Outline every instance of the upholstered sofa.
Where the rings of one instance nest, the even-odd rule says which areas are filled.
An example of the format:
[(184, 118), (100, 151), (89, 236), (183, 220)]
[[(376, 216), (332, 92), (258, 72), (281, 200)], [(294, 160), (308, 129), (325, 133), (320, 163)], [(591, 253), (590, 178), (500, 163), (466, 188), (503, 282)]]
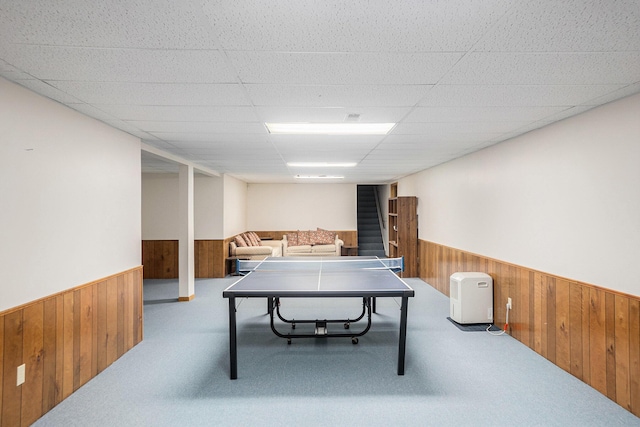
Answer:
[(283, 236), (282, 243), (282, 250), (283, 256), (341, 256), (341, 252), (344, 242), (340, 239), (336, 233), (326, 230), (318, 229), (315, 231), (299, 231), (296, 233), (290, 233)]
[(270, 256), (273, 257), (282, 257), (282, 240), (262, 240), (253, 232), (238, 234), (229, 244), (229, 253), (231, 257), (237, 257), (247, 259), (255, 259), (259, 260)]

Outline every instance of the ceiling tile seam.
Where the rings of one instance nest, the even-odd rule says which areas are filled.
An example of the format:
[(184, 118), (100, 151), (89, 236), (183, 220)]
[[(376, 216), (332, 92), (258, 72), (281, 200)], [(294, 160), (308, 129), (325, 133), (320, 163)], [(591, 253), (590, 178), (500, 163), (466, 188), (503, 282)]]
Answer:
[(455, 70), (458, 65), (464, 61), (469, 55), (475, 51), (475, 47), (492, 31), (505, 19), (509, 16), (514, 13), (515, 8), (515, 4), (511, 4), (507, 9), (500, 17), (496, 18), (494, 23), (487, 28), (478, 38), (454, 64), (450, 67), (448, 71), (444, 72), (440, 78), (428, 92), (418, 101), (417, 105), (419, 105), (428, 95), (434, 88), (438, 87), (440, 83), (446, 76), (451, 74)]
[(60, 48), (78, 50), (115, 50), (138, 51), (166, 51), (189, 52), (222, 52), (222, 49), (218, 48), (192, 48), (176, 47), (172, 48), (168, 47), (148, 47), (126, 46), (89, 46), (79, 45), (59, 44), (41, 43), (19, 42), (11, 42), (9, 43), (19, 47), (26, 46), (52, 48)]
[[(494, 23), (473, 43), (449, 69), (443, 73), (440, 77), (425, 93), (397, 123), (405, 123), (404, 120), (413, 113), (425, 98), (428, 97), (429, 93), (434, 90), (443, 79), (448, 75), (471, 53), (478, 44), (491, 30), (497, 26), (500, 21), (513, 12), (515, 5), (511, 5), (500, 17), (496, 19)], [(368, 152), (363, 159), (364, 160), (382, 144), (386, 138), (386, 135), (374, 148)]]
[[(439, 84), (446, 76), (451, 74), (456, 68), (460, 64), (472, 53), (475, 52), (475, 48), (482, 40), (486, 38), (488, 34), (496, 28), (502, 21), (515, 12), (516, 5), (513, 4), (499, 17), (495, 21), (476, 41), (449, 69), (441, 75), (439, 80), (430, 88), (425, 93), (421, 99), (410, 109), (404, 117), (402, 117), (398, 123), (410, 123), (404, 121), (407, 117), (415, 111), (418, 105), (420, 105)], [(365, 157), (369, 156), (375, 149), (383, 143), (385, 138), (383, 138), (378, 145), (371, 150)]]
[[(211, 25), (210, 19), (200, 3), (199, 9), (202, 13), (198, 15), (202, 25), (210, 34), (215, 44), (220, 48), (219, 50), (221, 55), (224, 59), (226, 65), (232, 72), (236, 79), (236, 83), (239, 84), (241, 90), (253, 109), (256, 117), (261, 120), (261, 122), (266, 129), (263, 118), (259, 113), (249, 93), (242, 80), (238, 71), (231, 60), (228, 54), (228, 50), (223, 47), (215, 33)], [(267, 129), (267, 139), (282, 161), (285, 166), (286, 164), (284, 157), (270, 137), (270, 134)]]

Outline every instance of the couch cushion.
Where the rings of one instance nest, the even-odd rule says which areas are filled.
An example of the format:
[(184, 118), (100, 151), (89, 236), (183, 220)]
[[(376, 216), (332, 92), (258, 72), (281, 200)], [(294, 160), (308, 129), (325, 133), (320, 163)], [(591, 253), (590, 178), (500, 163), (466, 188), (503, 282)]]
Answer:
[(309, 231), (302, 231), (298, 230), (298, 245), (309, 245), (313, 244), (311, 237), (311, 235)]
[(260, 246), (260, 245), (256, 238), (249, 232), (247, 233), (243, 233), (243, 235), (242, 235), (248, 246)]
[(257, 234), (257, 233), (254, 232), (253, 231), (249, 232), (249, 234), (251, 237), (252, 241), (254, 241), (256, 246), (262, 245), (261, 244), (261, 240)]
[(250, 247), (244, 247), (236, 249), (236, 256), (251, 255), (272, 255), (273, 248), (269, 246), (252, 246)]
[(300, 245), (296, 246), (289, 246), (286, 251), (290, 254), (295, 253), (311, 253), (312, 251), (312, 246), (310, 245)]
[(297, 246), (298, 244), (298, 234), (296, 233), (290, 233), (286, 235), (287, 241), (287, 245), (290, 246)]
[(237, 235), (236, 237), (235, 235), (234, 241), (237, 247), (247, 247), (248, 245), (243, 236), (241, 235)]
[(335, 244), (331, 244), (329, 245), (316, 245), (312, 246), (311, 252), (314, 253), (335, 253), (336, 251), (336, 246)]
[(324, 229), (319, 228), (313, 233), (314, 239), (314, 244), (334, 244), (335, 240), (335, 233)]

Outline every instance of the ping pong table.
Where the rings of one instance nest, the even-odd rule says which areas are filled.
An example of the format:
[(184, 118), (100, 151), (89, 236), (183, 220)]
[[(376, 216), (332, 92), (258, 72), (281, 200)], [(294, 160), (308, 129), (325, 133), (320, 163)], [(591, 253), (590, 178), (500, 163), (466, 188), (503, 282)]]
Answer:
[[(358, 337), (367, 333), (371, 325), (371, 313), (375, 311), (375, 300), (379, 297), (401, 297), (397, 371), (397, 375), (404, 375), (408, 298), (414, 296), (414, 290), (401, 279), (396, 273), (404, 269), (403, 258), (386, 259), (359, 256), (361, 257), (320, 257), (311, 259), (307, 257), (269, 257), (261, 261), (251, 260), (238, 260), (236, 271), (244, 276), (223, 291), (223, 297), (228, 298), (230, 350), (230, 379), (237, 379), (237, 359), (236, 298), (266, 298), (272, 331), (278, 336), (286, 339), (289, 345), (294, 338), (330, 338), (334, 337), (351, 338), (353, 344), (358, 344)], [(284, 298), (361, 298), (363, 302), (363, 310), (360, 316), (354, 319), (314, 319), (292, 320), (284, 318), (280, 313), (280, 301)], [(315, 333), (309, 334), (294, 332), (296, 323), (315, 323)], [(274, 322), (274, 315), (291, 326), (291, 331), (286, 333), (278, 331)], [(350, 330), (352, 325), (365, 317), (365, 310), (367, 317), (367, 326), (358, 332)], [(330, 333), (327, 326), (332, 323), (342, 323), (346, 331), (338, 333)]]

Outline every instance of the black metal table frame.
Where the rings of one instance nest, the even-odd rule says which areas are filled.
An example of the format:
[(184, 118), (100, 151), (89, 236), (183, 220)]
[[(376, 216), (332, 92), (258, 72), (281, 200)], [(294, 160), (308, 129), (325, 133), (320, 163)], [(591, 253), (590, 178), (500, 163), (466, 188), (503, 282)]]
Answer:
[[(397, 375), (404, 375), (405, 367), (406, 338), (407, 322), (408, 298), (413, 295), (413, 290), (407, 291), (403, 290), (401, 291), (386, 292), (384, 291), (380, 292), (368, 291), (370, 292), (336, 293), (310, 294), (305, 296), (298, 293), (290, 293), (278, 294), (265, 291), (261, 292), (252, 291), (248, 292), (228, 291), (223, 293), (223, 297), (228, 298), (229, 316), (230, 362), (230, 380), (237, 379), (237, 343), (236, 298), (260, 297), (267, 298), (267, 303), (272, 317), (272, 302), (279, 298), (285, 298), (290, 297), (294, 298), (309, 297), (336, 298), (352, 298), (356, 297), (366, 299), (381, 297), (401, 297), (400, 316), (400, 321), (398, 345)], [(373, 304), (369, 303), (369, 311)], [(345, 336), (351, 336), (350, 333)]]
[[(351, 338), (353, 344), (358, 344), (358, 337), (365, 335), (369, 330), (371, 326), (372, 298), (362, 298), (363, 302), (363, 306), (361, 314), (357, 318), (335, 319), (288, 319), (282, 316), (280, 312), (280, 298), (268, 298), (268, 312), (270, 316), (270, 325), (272, 330), (276, 336), (287, 339), (287, 343), (290, 344), (293, 338)], [(311, 334), (307, 333), (282, 333), (276, 329), (274, 312), (282, 322), (290, 325), (292, 330), (295, 329), (297, 323), (304, 324), (315, 324), (316, 328), (315, 333)], [(327, 324), (336, 323), (342, 323), (345, 329), (350, 329), (352, 324), (358, 322), (364, 318), (367, 313), (367, 325), (361, 332), (337, 333), (328, 333)]]

